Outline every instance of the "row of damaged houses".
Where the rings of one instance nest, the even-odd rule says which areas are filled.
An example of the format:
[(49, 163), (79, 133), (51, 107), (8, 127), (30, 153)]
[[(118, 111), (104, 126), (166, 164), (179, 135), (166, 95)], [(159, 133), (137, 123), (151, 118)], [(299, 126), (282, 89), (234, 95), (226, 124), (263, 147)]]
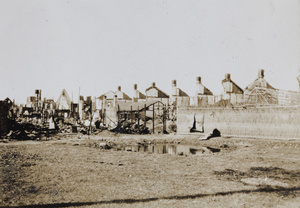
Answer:
[[(244, 89), (240, 87), (231, 79), (231, 75), (228, 73), (225, 74), (225, 78), (221, 81), (224, 91), (221, 95), (215, 95), (206, 87), (201, 83), (201, 77), (196, 77), (196, 95), (190, 96), (178, 87), (176, 79), (172, 81), (172, 94), (169, 95), (158, 88), (154, 82), (150, 87), (146, 89), (144, 94), (137, 89), (137, 84), (134, 85), (134, 93), (132, 99), (128, 95), (121, 91), (121, 87), (119, 86), (117, 92), (110, 91), (96, 98), (97, 105), (97, 109), (101, 109), (103, 106), (103, 101), (105, 100), (108, 106), (113, 103), (116, 95), (118, 102), (129, 102), (152, 101), (159, 101), (163, 103), (167, 106), (173, 106), (177, 107), (184, 106), (201, 106), (203, 107), (217, 105), (225, 101), (233, 105), (244, 104), (258, 104), (262, 105), (279, 104), (291, 104), (298, 103), (297, 96), (300, 92), (286, 91), (280, 90), (275, 88), (268, 83), (265, 78), (263, 69), (258, 71), (258, 77)], [(300, 77), (299, 82), (300, 84)]]
[[(88, 97), (79, 96), (78, 102), (74, 103), (64, 88), (56, 101), (53, 99), (42, 98), (42, 90), (35, 90), (35, 95), (28, 97), (25, 105), (17, 106), (8, 98), (0, 103), (0, 132), (6, 132), (9, 128), (8, 121), (18, 117), (23, 117), (27, 121), (32, 121), (44, 127), (48, 123), (50, 128), (50, 122), (59, 124), (58, 126), (71, 123), (73, 132), (73, 127), (80, 123), (80, 129), (83, 125), (91, 129), (91, 126), (101, 126), (121, 132), (133, 132), (138, 133), (155, 132), (165, 132), (168, 125), (176, 123), (179, 130), (187, 126), (190, 128), (191, 123), (195, 120), (193, 113), (185, 126), (181, 119), (188, 117), (188, 113), (184, 111), (191, 112), (202, 110), (233, 109), (236, 107), (240, 108), (247, 109), (247, 106), (253, 107), (260, 106), (299, 106), (300, 102), (300, 92), (279, 90), (270, 85), (265, 78), (264, 74), (264, 70), (259, 70), (257, 78), (244, 89), (240, 87), (232, 80), (231, 75), (227, 73), (221, 83), (223, 87), (224, 91), (221, 95), (215, 95), (203, 84), (200, 76), (196, 78), (195, 94), (190, 96), (177, 86), (177, 80), (172, 80), (171, 84), (172, 90), (170, 96), (155, 85), (155, 81), (144, 92), (139, 91), (137, 83), (133, 87), (134, 91), (132, 97), (122, 91), (121, 85), (116, 90), (107, 92), (97, 97), (87, 96)], [(300, 75), (298, 78), (300, 90)], [(212, 120), (214, 125), (216, 120)]]
[(225, 107), (242, 106), (244, 107), (249, 106), (296, 105), (300, 104), (300, 92), (285, 91), (277, 89), (270, 85), (266, 80), (264, 74), (264, 70), (259, 70), (257, 78), (244, 89), (240, 87), (231, 79), (231, 75), (227, 73), (221, 82), (224, 90), (224, 93), (220, 95), (215, 95), (206, 87), (201, 83), (201, 77), (196, 77), (196, 92), (194, 96), (190, 96), (178, 87), (176, 80), (172, 80), (172, 93), (170, 96), (157, 87), (155, 83), (145, 90), (145, 94), (139, 91), (136, 84), (134, 86), (134, 91), (132, 99), (125, 93), (121, 91), (121, 87), (119, 85), (117, 92), (110, 91), (96, 98), (96, 110), (98, 110), (104, 119), (103, 122), (111, 126), (117, 126), (121, 120), (128, 119), (140, 125), (140, 117), (144, 123), (148, 118), (152, 119), (151, 125), (154, 132), (155, 127), (154, 118), (159, 119), (162, 123), (163, 128), (165, 128), (165, 121), (176, 117), (176, 110), (179, 108), (194, 107), (213, 108), (217, 107), (221, 108)]
[[(263, 69), (258, 71), (258, 77), (244, 89), (240, 87), (231, 79), (231, 75), (228, 73), (225, 74), (225, 78), (221, 81), (224, 91), (224, 93), (220, 95), (214, 95), (210, 92), (207, 92), (206, 95), (198, 94), (197, 99), (191, 106), (212, 107), (221, 107), (243, 105), (241, 106), (254, 105), (299, 105), (300, 101), (300, 96), (299, 92), (294, 91), (286, 91), (277, 89), (269, 84), (265, 78)], [(300, 92), (300, 78), (298, 78), (299, 84), (299, 90)]]
[(72, 116), (76, 115), (81, 119), (85, 119), (90, 114), (96, 110), (100, 110), (108, 107), (115, 106), (116, 104), (140, 102), (147, 102), (149, 103), (158, 101), (162, 103), (167, 107), (174, 108), (184, 106), (192, 106), (209, 107), (213, 106), (226, 107), (221, 105), (225, 103), (233, 105), (244, 104), (293, 104), (294, 102), (298, 103), (298, 92), (289, 92), (287, 93), (273, 87), (266, 80), (264, 74), (264, 70), (258, 70), (258, 77), (244, 89), (240, 87), (231, 79), (231, 75), (229, 73), (225, 74), (225, 78), (221, 81), (224, 91), (221, 95), (215, 95), (206, 87), (202, 83), (200, 76), (196, 78), (196, 95), (190, 96), (177, 86), (177, 81), (172, 79), (172, 93), (169, 95), (157, 87), (155, 82), (142, 93), (138, 88), (137, 84), (134, 84), (134, 92), (132, 97), (122, 91), (121, 86), (118, 86), (117, 91), (110, 91), (103, 94), (98, 97), (87, 96), (86, 99), (81, 95), (77, 104), (73, 102), (65, 89), (64, 88), (56, 102), (52, 99), (41, 99), (41, 90), (35, 90), (35, 96), (28, 97), (26, 105), (23, 108), (23, 114), (26, 110), (30, 113), (43, 109), (46, 110), (55, 110), (67, 116)]
[[(215, 95), (203, 84), (200, 76), (196, 78), (196, 91), (194, 95), (190, 96), (177, 86), (177, 81), (173, 79), (171, 83), (172, 91), (171, 95), (169, 95), (157, 87), (155, 82), (143, 92), (139, 91), (137, 84), (133, 85), (134, 93), (131, 97), (123, 91), (120, 85), (116, 91), (109, 91), (97, 97), (88, 96), (85, 98), (80, 95), (77, 103), (73, 102), (65, 89), (63, 89), (57, 100), (42, 98), (42, 90), (35, 90), (35, 95), (27, 98), (26, 106), (21, 106), (19, 114), (30, 117), (35, 117), (48, 119), (52, 116), (63, 118), (73, 118), (77, 121), (94, 120), (100, 120), (103, 125), (117, 126), (120, 120), (128, 119), (134, 121), (138, 120), (139, 125), (144, 122), (146, 126), (146, 120), (150, 118), (160, 117), (162, 123), (167, 119), (171, 119), (175, 116), (177, 108), (184, 107), (229, 107), (239, 105), (290, 105), (295, 104), (299, 105), (300, 101), (299, 92), (288, 92), (276, 89), (267, 82), (264, 75), (264, 70), (259, 70), (257, 78), (244, 89), (240, 87), (231, 79), (231, 75), (227, 73), (221, 83), (223, 87), (224, 91), (221, 95)], [(151, 125), (155, 126), (154, 121)], [(142, 118), (141, 122), (138, 118)], [(300, 84), (300, 77), (298, 79)]]

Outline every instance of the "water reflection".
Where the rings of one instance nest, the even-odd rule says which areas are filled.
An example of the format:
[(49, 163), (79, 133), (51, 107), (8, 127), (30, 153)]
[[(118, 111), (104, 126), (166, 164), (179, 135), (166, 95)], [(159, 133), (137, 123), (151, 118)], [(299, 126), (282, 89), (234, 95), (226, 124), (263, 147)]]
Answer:
[[(165, 154), (177, 154), (181, 155), (194, 154), (201, 154), (205, 153), (212, 152), (211, 150), (207, 149), (207, 147), (193, 146), (189, 145), (171, 144), (138, 144), (136, 145), (130, 145), (123, 148), (123, 151), (142, 152), (148, 153)], [(205, 151), (208, 150), (210, 151)]]

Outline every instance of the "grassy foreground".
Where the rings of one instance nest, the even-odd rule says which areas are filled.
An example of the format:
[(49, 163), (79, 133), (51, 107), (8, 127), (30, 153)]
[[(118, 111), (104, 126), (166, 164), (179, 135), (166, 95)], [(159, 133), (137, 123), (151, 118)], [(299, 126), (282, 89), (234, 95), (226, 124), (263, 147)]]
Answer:
[[(162, 135), (134, 136), (108, 136), (104, 137), (100, 135), (89, 139), (68, 138), (60, 138), (63, 140), (38, 142), (14, 142), (6, 144), (0, 144), (0, 207), (143, 207), (295, 207), (300, 208), (300, 140), (279, 140), (235, 138), (213, 138), (208, 141), (200, 141), (194, 136), (166, 136)], [(139, 142), (156, 142), (189, 144), (212, 147), (222, 149), (217, 153), (208, 153), (184, 156), (167, 154), (157, 154), (109, 150), (100, 150), (97, 145), (104, 141), (120, 145), (131, 144)]]

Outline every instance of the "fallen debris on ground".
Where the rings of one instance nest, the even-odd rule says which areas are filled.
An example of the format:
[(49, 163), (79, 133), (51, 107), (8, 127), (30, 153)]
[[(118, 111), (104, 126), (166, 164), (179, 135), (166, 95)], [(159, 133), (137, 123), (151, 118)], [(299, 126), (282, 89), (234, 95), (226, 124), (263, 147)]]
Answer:
[(219, 130), (215, 128), (212, 132), (210, 132), (203, 137), (199, 139), (202, 140), (209, 140), (211, 138), (216, 137), (220, 137), (221, 135), (220, 131)]

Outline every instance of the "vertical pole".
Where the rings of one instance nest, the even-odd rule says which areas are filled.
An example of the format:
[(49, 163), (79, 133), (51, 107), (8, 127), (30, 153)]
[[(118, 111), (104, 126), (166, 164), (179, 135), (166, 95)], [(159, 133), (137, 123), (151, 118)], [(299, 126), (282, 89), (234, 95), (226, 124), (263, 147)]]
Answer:
[(146, 127), (146, 103), (144, 106), (144, 130)]
[(139, 133), (140, 131), (140, 124), (139, 119), (140, 121), (139, 116), (139, 105), (138, 107), (137, 115), (138, 129)]
[(120, 108), (118, 103), (117, 112), (117, 126), (119, 126), (119, 120), (120, 114), (119, 116)]
[(131, 123), (133, 123), (133, 118), (132, 105), (131, 108), (130, 115), (131, 119)]
[(103, 125), (106, 126), (106, 108), (104, 108), (103, 113)]
[(166, 131), (166, 112), (165, 105), (163, 105), (163, 133), (167, 132)]
[(155, 117), (154, 119), (155, 114), (154, 109), (155, 111), (155, 104), (153, 104), (153, 133), (155, 133)]

